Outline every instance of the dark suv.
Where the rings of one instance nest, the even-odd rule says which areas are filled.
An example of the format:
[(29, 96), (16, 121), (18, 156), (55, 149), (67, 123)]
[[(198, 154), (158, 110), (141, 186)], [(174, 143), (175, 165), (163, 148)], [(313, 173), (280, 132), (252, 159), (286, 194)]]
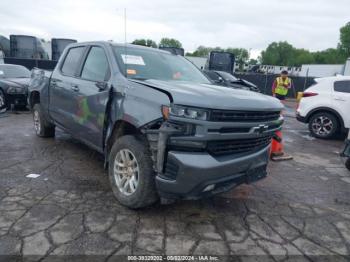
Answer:
[(193, 199), (226, 191), (242, 183), (248, 183), (265, 177), (271, 139), (275, 131), (280, 129), (283, 120), (280, 115), (282, 105), (277, 99), (243, 90), (236, 90), (214, 85), (191, 63), (181, 56), (157, 49), (131, 45), (120, 45), (107, 42), (88, 42), (68, 45), (52, 73), (39, 70), (34, 71), (30, 86), (29, 104), (33, 110), (34, 127), (38, 136), (51, 137), (55, 135), (55, 127), (59, 127), (104, 155), (113, 192), (120, 203), (132, 208), (136, 208), (149, 205), (160, 199)]

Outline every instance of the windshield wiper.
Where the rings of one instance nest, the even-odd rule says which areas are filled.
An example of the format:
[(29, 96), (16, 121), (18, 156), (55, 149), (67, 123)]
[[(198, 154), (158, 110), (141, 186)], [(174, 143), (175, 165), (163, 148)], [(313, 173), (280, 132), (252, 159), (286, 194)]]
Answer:
[(137, 77), (133, 77), (131, 78), (127, 78), (130, 79), (134, 80), (145, 81), (149, 79), (147, 78)]

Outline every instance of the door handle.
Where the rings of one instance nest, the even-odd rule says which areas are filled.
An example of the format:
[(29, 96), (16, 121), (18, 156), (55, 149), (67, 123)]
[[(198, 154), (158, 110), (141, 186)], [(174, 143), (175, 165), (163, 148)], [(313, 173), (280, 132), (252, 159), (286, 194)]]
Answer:
[(105, 82), (96, 82), (95, 85), (99, 90), (99, 91), (103, 91), (107, 89), (108, 88), (108, 84)]
[(79, 89), (78, 85), (71, 85), (71, 89), (76, 92), (80, 91), (79, 90)]
[(57, 86), (57, 82), (56, 81), (52, 81), (50, 82), (51, 86), (51, 87), (56, 88)]

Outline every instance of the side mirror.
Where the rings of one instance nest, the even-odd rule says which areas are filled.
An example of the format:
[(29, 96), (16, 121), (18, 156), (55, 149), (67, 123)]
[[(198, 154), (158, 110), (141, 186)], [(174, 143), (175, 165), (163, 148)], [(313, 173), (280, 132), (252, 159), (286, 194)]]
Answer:
[(213, 81), (216, 82), (214, 83), (220, 84), (224, 82), (224, 79), (222, 77), (218, 77), (218, 79)]

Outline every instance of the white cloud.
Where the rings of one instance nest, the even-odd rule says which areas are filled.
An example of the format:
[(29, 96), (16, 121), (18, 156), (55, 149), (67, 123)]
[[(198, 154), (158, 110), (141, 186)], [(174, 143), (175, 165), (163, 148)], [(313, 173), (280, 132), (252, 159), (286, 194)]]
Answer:
[(211, 1), (207, 0), (179, 0), (175, 1), (153, 0), (144, 1), (130, 0), (110, 0), (88, 1), (78, 0), (74, 1), (64, 0), (59, 1), (41, 0), (35, 1), (14, 0), (0, 2), (0, 34), (7, 36), (11, 34), (28, 34), (48, 39), (52, 37), (59, 37), (74, 38), (80, 41), (91, 40), (108, 40), (112, 39), (118, 42), (124, 42), (124, 8), (127, 8), (127, 40), (131, 41), (136, 38), (150, 38), (158, 41), (163, 37), (173, 37), (180, 40), (187, 51), (193, 51), (198, 45), (229, 47), (244, 47), (252, 50), (251, 54), (255, 56), (272, 41), (287, 41), (300, 48), (319, 50), (336, 46), (339, 38), (339, 28), (349, 20), (348, 12), (350, 5), (349, 0), (311, 0), (307, 1), (301, 0), (288, 1), (270, 0), (263, 1), (259, 0), (238, 0), (234, 1), (226, 0)]

